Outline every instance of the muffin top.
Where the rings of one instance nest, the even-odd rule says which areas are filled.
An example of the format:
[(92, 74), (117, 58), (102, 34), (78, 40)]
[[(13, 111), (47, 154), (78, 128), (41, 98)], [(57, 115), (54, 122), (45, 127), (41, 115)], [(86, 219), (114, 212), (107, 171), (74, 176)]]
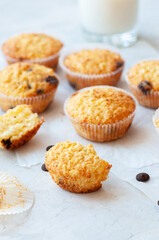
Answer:
[(78, 52), (73, 53), (67, 56), (64, 60), (64, 64), (67, 68), (73, 72), (90, 75), (96, 75), (110, 73), (117, 70), (118, 69), (124, 65), (124, 62), (120, 55), (104, 49), (94, 49), (90, 50), (82, 50)]
[(0, 71), (0, 93), (1, 93), (8, 96), (19, 97), (29, 97), (38, 96), (44, 93), (46, 93), (54, 89), (55, 88), (57, 88), (58, 82), (57, 78), (53, 70), (53, 69), (40, 65), (36, 64), (22, 63), (16, 63), (11, 65)]
[(48, 151), (46, 152), (45, 161), (48, 170), (53, 170), (54, 168), (54, 173), (60, 173), (66, 177), (78, 180), (78, 184), (81, 180), (81, 184), (83, 182), (85, 178), (89, 178), (88, 182), (89, 181), (92, 180), (92, 182), (98, 182), (106, 180), (109, 171), (111, 167), (108, 162), (105, 161), (99, 158), (96, 153), (93, 146), (90, 144), (86, 146), (86, 147), (79, 143), (72, 143), (68, 141), (64, 141), (66, 142), (61, 142), (57, 144)]
[(55, 54), (61, 49), (63, 45), (59, 40), (52, 37), (44, 34), (30, 33), (24, 33), (26, 34), (21, 34), (15, 37), (9, 38), (2, 46), (2, 50), (4, 54), (12, 58), (18, 59), (19, 61), (28, 60), (33, 60), (46, 58)]
[(155, 91), (159, 91), (159, 60), (149, 60), (147, 61), (143, 61), (133, 66), (130, 70), (128, 74), (128, 79), (132, 84), (136, 86), (146, 94), (152, 89)]
[(110, 124), (118, 122), (125, 119), (131, 114), (134, 112), (136, 106), (134, 101), (132, 97), (121, 91), (116, 89), (105, 87), (99, 88), (95, 87), (97, 88), (91, 88), (88, 90), (78, 92), (74, 93), (68, 101), (66, 107), (67, 112), (71, 118), (72, 117), (75, 120), (82, 123), (96, 124), (100, 125), (101, 124)]

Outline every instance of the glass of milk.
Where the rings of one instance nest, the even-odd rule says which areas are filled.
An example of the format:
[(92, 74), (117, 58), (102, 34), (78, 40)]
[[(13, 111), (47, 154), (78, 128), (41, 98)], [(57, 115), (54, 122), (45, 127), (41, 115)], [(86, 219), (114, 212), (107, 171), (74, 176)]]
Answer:
[(139, 0), (79, 0), (80, 13), (81, 19), (82, 28), (87, 39), (93, 41), (106, 41), (114, 45), (121, 47), (126, 47), (131, 45), (136, 42), (138, 33), (137, 29), (138, 7)]

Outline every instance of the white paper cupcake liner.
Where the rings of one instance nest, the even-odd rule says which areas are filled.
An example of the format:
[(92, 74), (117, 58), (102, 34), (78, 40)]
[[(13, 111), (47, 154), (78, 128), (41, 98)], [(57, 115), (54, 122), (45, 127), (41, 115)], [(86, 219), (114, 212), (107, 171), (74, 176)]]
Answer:
[(19, 59), (12, 58), (3, 53), (4, 57), (8, 64), (12, 64), (18, 62), (34, 63), (42, 65), (55, 69), (58, 63), (58, 60), (61, 53), (61, 49), (60, 51), (53, 55), (46, 58), (31, 60), (24, 60), (20, 61)]
[[(110, 124), (103, 124), (99, 125), (84, 123), (82, 123), (72, 118), (68, 113), (66, 109), (66, 106), (68, 102), (72, 95), (65, 101), (64, 107), (64, 111), (67, 117), (69, 118), (78, 134), (83, 137), (89, 140), (99, 142), (104, 142), (114, 140), (122, 137), (130, 127), (133, 120), (136, 112), (137, 102), (133, 95), (126, 91), (122, 89), (117, 88), (108, 86), (97, 86), (98, 89), (99, 88), (104, 87), (116, 89), (116, 90), (121, 91), (125, 93), (131, 97), (134, 101), (136, 108), (135, 106), (135, 111), (131, 114), (125, 119), (116, 123)], [(89, 87), (79, 91), (79, 92), (88, 90), (92, 87)], [(96, 88), (97, 87), (93, 87), (94, 88)]]
[[(126, 75), (125, 74), (125, 79), (131, 91), (136, 98), (140, 105), (144, 106), (145, 107), (152, 108), (156, 109), (159, 108), (159, 93), (158, 91), (150, 90), (148, 94), (147, 95), (142, 92), (139, 88), (131, 83), (128, 78), (128, 74), (131, 68), (130, 68)], [(156, 59), (143, 59), (142, 61), (138, 62), (136, 62), (133, 66), (143, 61), (154, 60), (158, 60)]]
[(124, 65), (116, 70), (110, 73), (103, 74), (93, 75), (82, 74), (74, 72), (67, 68), (64, 64), (64, 59), (70, 54), (74, 52), (79, 51), (85, 49), (92, 49), (96, 48), (107, 49), (109, 50), (110, 47), (107, 48), (103, 46), (97, 44), (95, 45), (89, 44), (91, 45), (85, 45), (77, 46), (74, 48), (63, 51), (59, 59), (59, 62), (60, 66), (64, 72), (68, 80), (70, 85), (77, 90), (80, 89), (87, 87), (94, 86), (104, 85), (115, 86), (119, 81), (124, 68)]
[(37, 113), (41, 113), (42, 112), (46, 109), (53, 99), (56, 91), (57, 89), (57, 87), (51, 91), (47, 93), (42, 94), (38, 96), (32, 97), (23, 97), (25, 98), (19, 97), (14, 97), (5, 95), (1, 93), (0, 94), (0, 106), (5, 113), (8, 109), (9, 109), (18, 105), (24, 104), (31, 105), (32, 105), (32, 111)]
[(156, 130), (158, 133), (159, 135), (159, 128), (156, 124), (156, 120), (158, 120), (159, 118), (159, 110), (158, 108), (155, 112), (155, 113), (152, 118), (152, 121)]
[(33, 206), (34, 200), (34, 196), (32, 192), (27, 188), (22, 185), (18, 180), (17, 178), (13, 176), (3, 172), (0, 172), (0, 215), (4, 215), (17, 214), (22, 213), (28, 210)]

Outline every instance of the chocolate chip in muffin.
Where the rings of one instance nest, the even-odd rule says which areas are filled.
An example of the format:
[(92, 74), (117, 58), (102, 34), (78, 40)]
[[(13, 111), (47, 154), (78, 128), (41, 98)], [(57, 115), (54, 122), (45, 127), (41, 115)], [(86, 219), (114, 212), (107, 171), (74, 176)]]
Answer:
[(116, 63), (116, 67), (117, 69), (123, 66), (124, 62), (122, 61), (117, 61)]
[(45, 80), (46, 82), (52, 85), (57, 85), (59, 83), (58, 79), (54, 76), (48, 76)]
[(8, 150), (10, 147), (11, 143), (10, 139), (4, 140), (3, 138), (2, 143)]
[(41, 169), (44, 171), (48, 172), (48, 171), (45, 164), (42, 164)]
[(11, 106), (10, 109), (11, 109), (15, 108)]
[(47, 151), (55, 145), (50, 145), (46, 148), (46, 152)]
[(21, 57), (17, 59), (20, 61), (24, 61), (25, 59)]
[(140, 82), (138, 86), (138, 88), (144, 93), (142, 94), (148, 95), (148, 94), (152, 88), (152, 85), (149, 81), (145, 80), (141, 82)]
[(146, 173), (140, 173), (136, 175), (136, 180), (142, 182), (147, 182), (150, 178), (148, 174)]
[(28, 89), (31, 89), (31, 85), (27, 82), (27, 85)]
[(70, 86), (76, 90), (77, 89), (77, 85), (74, 83), (69, 82)]
[(45, 91), (42, 89), (37, 89), (36, 92), (39, 96), (41, 94)]

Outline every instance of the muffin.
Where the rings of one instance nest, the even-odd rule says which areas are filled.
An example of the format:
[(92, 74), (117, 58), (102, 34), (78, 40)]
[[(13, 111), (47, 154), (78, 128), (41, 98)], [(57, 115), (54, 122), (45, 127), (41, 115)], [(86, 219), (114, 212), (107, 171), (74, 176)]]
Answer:
[(153, 108), (158, 108), (159, 106), (159, 60), (146, 60), (148, 61), (143, 61), (133, 66), (129, 71), (127, 75), (127, 81), (131, 91), (137, 99), (140, 104), (146, 107)]
[(105, 49), (101, 49), (97, 48), (98, 49), (86, 49), (75, 52), (68, 54), (63, 54), (60, 59), (60, 64), (65, 73), (68, 80), (71, 86), (76, 89), (80, 89), (86, 87), (100, 85), (109, 85), (113, 86), (117, 84), (120, 79), (124, 66), (124, 61), (119, 54), (110, 51)]
[(125, 91), (117, 88), (101, 86), (102, 87), (92, 87), (84, 89), (73, 94), (70, 98), (66, 100), (65, 105), (65, 113), (71, 121), (75, 129), (79, 135), (85, 138), (93, 141), (102, 142), (114, 140), (122, 137), (129, 128), (135, 115), (136, 103), (135, 99), (131, 95)]
[(55, 94), (58, 84), (58, 76), (54, 73), (53, 69), (37, 64), (25, 63), (16, 63), (11, 65), (0, 71), (0, 107), (5, 111), (11, 108), (21, 104), (25, 104), (32, 105), (33, 111), (39, 113), (44, 111), (51, 102)]
[(25, 105), (20, 105), (10, 110), (8, 110), (5, 114), (0, 116), (0, 148), (8, 150), (13, 150), (23, 145), (27, 142), (32, 139), (32, 138), (37, 132), (44, 121), (43, 118), (39, 119), (37, 114), (36, 113), (32, 113), (31, 108), (31, 106)]
[(55, 68), (58, 62), (59, 54), (61, 49), (63, 45), (60, 40), (44, 34), (32, 33), (25, 33), (19, 35), (15, 37), (9, 38), (2, 46), (2, 50), (7, 61), (9, 65), (10, 64), (17, 62), (24, 61), (24, 62), (35, 63), (41, 64), (50, 67)]
[(21, 184), (19, 180), (15, 177), (4, 172), (0, 172), (0, 186), (1, 184), (0, 191), (0, 215), (14, 214), (21, 213), (31, 208), (33, 204), (34, 200), (34, 196), (32, 192), (27, 188)]
[(92, 192), (98, 190), (102, 186), (101, 182), (107, 180), (108, 176), (111, 166), (109, 163), (99, 158), (96, 153), (93, 146), (90, 144), (85, 147), (79, 143), (72, 143), (68, 141), (58, 143), (48, 151), (46, 152), (45, 159), (45, 163), (46, 167), (49, 171), (50, 174), (55, 183), (65, 190), (75, 193), (85, 193)]

